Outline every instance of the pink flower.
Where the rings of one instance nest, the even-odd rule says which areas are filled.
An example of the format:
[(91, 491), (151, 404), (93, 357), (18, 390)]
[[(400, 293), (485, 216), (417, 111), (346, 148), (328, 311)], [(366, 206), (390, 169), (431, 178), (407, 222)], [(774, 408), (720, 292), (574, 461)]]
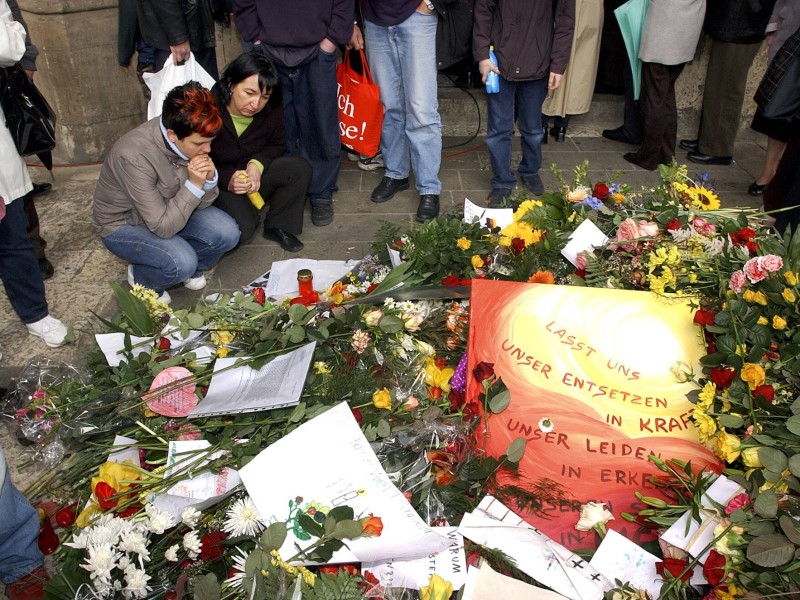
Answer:
[(576, 269), (581, 270), (585, 270), (588, 260), (587, 256), (585, 252), (581, 252), (576, 255)]
[(712, 223), (701, 217), (695, 217), (692, 221), (692, 225), (697, 232), (702, 235), (708, 237), (716, 232), (716, 226)]
[(750, 504), (750, 496), (746, 493), (740, 493), (733, 498), (724, 509), (725, 515), (729, 515), (736, 510), (748, 507)]
[(659, 227), (656, 223), (649, 221), (644, 220), (640, 220), (638, 224), (638, 237), (654, 237), (658, 235), (659, 231)]
[(742, 270), (738, 270), (732, 274), (729, 284), (730, 289), (737, 293), (741, 293), (744, 289), (746, 282), (747, 278)]
[(754, 284), (764, 280), (767, 276), (767, 271), (763, 268), (761, 259), (762, 257), (749, 259), (744, 265), (743, 270), (749, 281)]
[(759, 258), (759, 262), (762, 268), (769, 273), (773, 273), (779, 271), (783, 266), (783, 259), (779, 256), (770, 254)]
[[(613, 241), (620, 242), (632, 241), (639, 237), (639, 231), (636, 222), (630, 218), (626, 218), (619, 226), (615, 237)], [(619, 248), (628, 251), (632, 251), (635, 247), (635, 245), (629, 244), (617, 244)]]
[(202, 433), (200, 429), (193, 425), (189, 424), (184, 424), (179, 427), (178, 430), (179, 433), (176, 439), (181, 441), (185, 441), (200, 440), (202, 437)]

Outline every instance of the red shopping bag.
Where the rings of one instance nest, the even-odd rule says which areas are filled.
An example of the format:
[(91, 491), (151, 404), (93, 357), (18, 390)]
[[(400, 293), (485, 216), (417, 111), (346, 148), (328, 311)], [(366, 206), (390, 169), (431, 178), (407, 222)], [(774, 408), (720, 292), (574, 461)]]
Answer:
[(350, 63), (350, 51), (345, 52), (343, 62), (337, 66), (337, 92), (338, 98), (340, 139), (343, 145), (363, 155), (371, 157), (379, 152), (383, 113), (383, 107), (380, 100), (380, 89), (373, 81), (363, 50), (360, 50), (362, 74), (353, 69)]

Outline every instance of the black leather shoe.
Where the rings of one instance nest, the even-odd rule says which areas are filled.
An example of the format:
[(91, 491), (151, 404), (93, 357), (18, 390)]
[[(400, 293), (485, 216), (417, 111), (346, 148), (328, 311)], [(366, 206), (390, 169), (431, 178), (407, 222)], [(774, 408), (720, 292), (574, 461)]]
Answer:
[(686, 139), (682, 139), (679, 143), (679, 147), (684, 150), (688, 152), (697, 152), (699, 149), (699, 139), (690, 140)]
[(748, 189), (748, 194), (752, 196), (759, 196), (763, 194), (767, 188), (767, 184), (758, 184), (757, 182), (753, 182)]
[(385, 176), (381, 180), (381, 181), (371, 194), (371, 202), (379, 203), (387, 201), (394, 197), (397, 192), (409, 189), (409, 180), (407, 177), (402, 179), (395, 179)]
[(430, 194), (420, 195), (420, 201), (416, 215), (416, 220), (419, 222), (424, 222), (432, 219), (438, 216), (439, 212), (439, 195)]
[(657, 166), (649, 167), (643, 165), (638, 162), (638, 158), (637, 153), (633, 152), (623, 154), (623, 157), (626, 161), (646, 170), (653, 171), (657, 168)]
[(332, 223), (334, 215), (332, 204), (319, 204), (317, 205), (312, 205), (311, 220), (313, 225), (318, 226), (326, 226)]
[(622, 126), (615, 129), (607, 129), (602, 131), (602, 137), (614, 141), (632, 145), (640, 145), (641, 141), (634, 140), (626, 135)]
[(282, 249), (288, 252), (297, 252), (303, 249), (304, 245), (297, 237), (290, 233), (277, 228), (269, 228), (265, 227), (263, 231), (263, 236), (264, 238), (278, 242)]
[(45, 257), (38, 259), (38, 264), (41, 275), (43, 280), (50, 279), (54, 274), (54, 267), (50, 261)]
[(40, 184), (36, 183), (33, 183), (33, 188), (31, 192), (33, 196), (41, 195), (50, 192), (52, 188), (52, 184), (48, 183), (44, 183)]
[(566, 133), (566, 127), (557, 127), (555, 126), (550, 129), (550, 134), (556, 142), (564, 142)]
[(699, 152), (689, 152), (687, 155), (688, 159), (694, 163), (706, 165), (722, 165), (726, 166), (732, 164), (733, 160), (731, 156), (716, 156), (704, 154)]

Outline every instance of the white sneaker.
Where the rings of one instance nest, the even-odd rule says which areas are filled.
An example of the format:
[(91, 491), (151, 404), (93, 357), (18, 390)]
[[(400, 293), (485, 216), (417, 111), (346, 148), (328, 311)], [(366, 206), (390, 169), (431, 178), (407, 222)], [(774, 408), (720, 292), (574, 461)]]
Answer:
[(374, 171), (385, 168), (383, 157), (380, 152), (371, 158), (364, 155), (360, 155), (358, 161), (358, 168), (365, 171)]
[(58, 347), (64, 344), (69, 331), (68, 327), (58, 320), (49, 315), (36, 322), (29, 324), (25, 324), (30, 334), (42, 338), (46, 345), (50, 347)]
[(195, 291), (201, 290), (207, 286), (207, 280), (202, 272), (199, 276), (187, 279), (182, 284), (188, 289)]
[(158, 298), (158, 301), (164, 303), (162, 304), (170, 305), (171, 303), (171, 297), (165, 289)]

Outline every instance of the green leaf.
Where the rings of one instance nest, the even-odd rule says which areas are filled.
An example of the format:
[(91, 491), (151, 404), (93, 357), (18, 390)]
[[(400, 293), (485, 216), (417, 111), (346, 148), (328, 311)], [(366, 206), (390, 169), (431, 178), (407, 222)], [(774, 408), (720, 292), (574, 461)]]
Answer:
[(773, 518), (776, 516), (778, 508), (778, 501), (774, 492), (770, 488), (760, 493), (755, 500), (753, 506), (756, 513), (765, 518)]
[(285, 523), (277, 522), (269, 525), (265, 531), (262, 534), (259, 540), (259, 544), (262, 550), (269, 552), (273, 550), (277, 550), (281, 548), (287, 536), (287, 528)]
[(765, 468), (774, 473), (782, 473), (787, 467), (788, 461), (786, 455), (781, 451), (775, 448), (761, 447), (758, 451), (758, 456)]
[(321, 343), (325, 342), (329, 338), (328, 329), (310, 329), (306, 330), (306, 334), (310, 341), (315, 341)]
[(301, 421), (305, 415), (306, 409), (306, 402), (300, 402), (294, 409), (290, 415), (288, 419), (288, 423), (296, 423)]
[(345, 520), (337, 523), (333, 536), (337, 539), (341, 540), (346, 539), (354, 539), (360, 537), (363, 532), (363, 528), (360, 522), (352, 520)]
[(302, 342), (305, 338), (305, 330), (302, 326), (298, 325), (292, 325), (287, 331), (289, 337), (289, 341), (296, 344)]
[(526, 440), (521, 437), (514, 440), (508, 447), (506, 453), (508, 460), (512, 462), (517, 463), (521, 460), (524, 455), (526, 447)]
[(790, 541), (799, 546), (800, 546), (800, 530), (796, 521), (787, 515), (780, 516), (779, 522), (781, 529)]
[(194, 600), (219, 600), (221, 597), (221, 589), (216, 577), (213, 573), (207, 573), (207, 574), (194, 578), (193, 583), (194, 592), (193, 596)]
[(800, 415), (800, 397), (799, 397), (794, 400), (790, 406), (790, 409), (794, 416), (795, 415)]
[(787, 537), (782, 534), (770, 534), (757, 537), (751, 541), (747, 547), (746, 555), (747, 559), (759, 566), (764, 567), (777, 567), (788, 563), (794, 558), (795, 546)]
[(789, 458), (788, 462), (788, 466), (791, 473), (796, 476), (800, 478), (800, 454), (795, 454)]
[(293, 323), (301, 323), (309, 310), (302, 304), (298, 304), (290, 305), (287, 311), (288, 316)]
[(377, 436), (381, 438), (387, 438), (391, 433), (391, 427), (389, 423), (385, 419), (381, 419), (377, 424), (376, 431)]
[(264, 579), (261, 572), (269, 569), (271, 565), (270, 555), (257, 548), (246, 558), (244, 569), (245, 573), (242, 583), (247, 598), (265, 598)]
[(744, 422), (742, 417), (738, 415), (730, 414), (722, 414), (719, 418), (719, 424), (724, 427), (731, 429), (735, 429), (743, 426)]
[(123, 289), (119, 284), (111, 282), (111, 286), (125, 320), (128, 322), (134, 335), (143, 336), (148, 336), (152, 335), (155, 329), (155, 324), (149, 314), (143, 301), (136, 297), (129, 291)]
[(344, 505), (346, 506), (339, 506), (335, 507), (329, 511), (328, 516), (329, 518), (333, 518), (337, 521), (352, 520), (354, 519), (354, 511), (352, 507)]
[(381, 331), (387, 334), (392, 334), (400, 332), (403, 330), (404, 326), (403, 320), (394, 315), (385, 315), (379, 320), (378, 326)]
[(191, 329), (200, 329), (204, 324), (204, 320), (203, 316), (197, 313), (191, 313), (187, 314), (186, 321)]
[(796, 414), (791, 417), (786, 421), (785, 425), (790, 432), (796, 435), (800, 435), (800, 414)]
[(299, 525), (309, 534), (315, 537), (321, 538), (324, 534), (324, 530), (321, 524), (316, 521), (306, 513), (304, 513), (299, 516)]
[(490, 411), (495, 414), (498, 414), (502, 412), (509, 406), (510, 402), (510, 394), (508, 390), (503, 390), (494, 396), (491, 400), (489, 404)]

